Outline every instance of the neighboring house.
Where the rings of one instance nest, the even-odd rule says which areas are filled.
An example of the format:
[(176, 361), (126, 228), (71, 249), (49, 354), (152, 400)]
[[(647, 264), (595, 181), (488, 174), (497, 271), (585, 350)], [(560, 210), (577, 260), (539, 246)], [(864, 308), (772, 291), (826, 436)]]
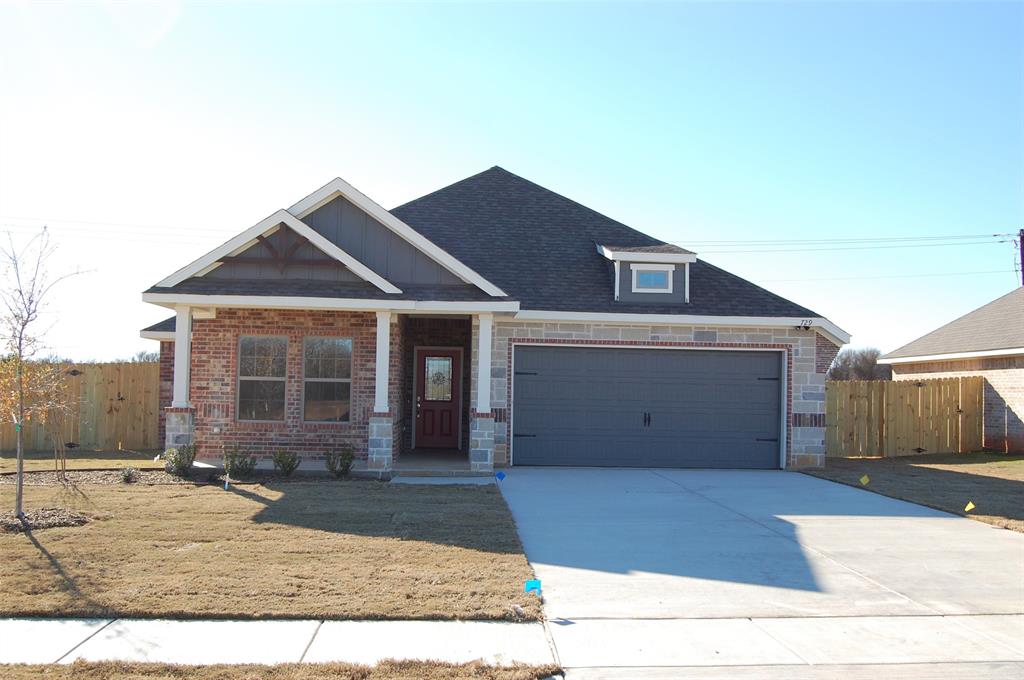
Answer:
[(908, 380), (968, 376), (984, 376), (986, 383), (984, 393), (984, 444), (986, 448), (1006, 452), (1024, 453), (1024, 286), (1009, 293), (882, 357), (878, 363), (891, 365), (894, 380)]
[(266, 456), (280, 448), (315, 458), (342, 442), (352, 444), (366, 469), (382, 474), (429, 451), (459, 452), (468, 470), (487, 471), (498, 465), (563, 465), (770, 468), (822, 465), (824, 460), (824, 374), (848, 334), (821, 316), (697, 258), (694, 253), (646, 235), (497, 167), (388, 211), (339, 178), (266, 219), (145, 291), (144, 301), (176, 310), (176, 316), (141, 333), (161, 341), (167, 445), (195, 441), (200, 458), (215, 458), (233, 447)]

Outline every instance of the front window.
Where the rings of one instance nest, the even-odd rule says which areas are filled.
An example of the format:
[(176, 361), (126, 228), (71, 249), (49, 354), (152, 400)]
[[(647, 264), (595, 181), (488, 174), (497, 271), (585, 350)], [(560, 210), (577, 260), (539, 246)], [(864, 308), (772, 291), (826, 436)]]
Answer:
[(287, 339), (282, 337), (257, 337), (245, 336), (240, 339), (239, 354), (238, 420), (270, 421), (284, 421), (286, 374)]
[(674, 290), (672, 278), (674, 267), (662, 265), (644, 265), (632, 264), (632, 293), (670, 293)]
[(348, 338), (306, 338), (304, 346), (304, 420), (314, 422), (346, 422), (350, 421), (352, 358), (352, 340)]

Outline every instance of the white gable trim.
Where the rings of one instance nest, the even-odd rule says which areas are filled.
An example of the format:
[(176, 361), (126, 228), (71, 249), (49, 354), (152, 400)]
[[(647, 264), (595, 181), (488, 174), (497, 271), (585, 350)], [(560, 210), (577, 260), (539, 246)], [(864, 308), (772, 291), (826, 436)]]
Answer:
[(380, 276), (307, 225), (288, 211), (281, 209), (244, 232), (231, 239), (157, 284), (160, 287), (171, 287), (193, 276), (203, 275), (217, 266), (220, 259), (246, 250), (257, 242), (257, 237), (272, 233), (283, 223), (305, 238), (318, 249), (342, 263), (358, 276), (386, 293), (399, 294), (401, 290)]
[(329, 183), (298, 202), (289, 208), (289, 212), (301, 219), (332, 200), (339, 195), (343, 196), (463, 281), (476, 286), (493, 297), (507, 296), (505, 292), (396, 217), (371, 199), (340, 178), (336, 178)]

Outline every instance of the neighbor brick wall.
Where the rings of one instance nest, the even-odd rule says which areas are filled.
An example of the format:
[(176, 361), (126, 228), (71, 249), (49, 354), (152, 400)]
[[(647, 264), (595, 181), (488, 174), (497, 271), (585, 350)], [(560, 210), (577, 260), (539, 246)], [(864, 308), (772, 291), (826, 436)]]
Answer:
[(174, 341), (160, 341), (159, 360), (159, 382), (158, 395), (159, 403), (158, 426), (158, 439), (162, 447), (165, 441), (166, 421), (165, 408), (171, 406), (173, 394)]
[(840, 347), (824, 336), (820, 334), (816, 334), (815, 349), (815, 372), (825, 375), (838, 354)]
[[(367, 449), (368, 419), (373, 407), (374, 390), (376, 318), (374, 313), (243, 309), (218, 309), (216, 319), (195, 319), (193, 325), (190, 400), (195, 409), (195, 438), (200, 458), (219, 458), (225, 448), (237, 447), (242, 451), (266, 457), (279, 448), (295, 451), (307, 458), (321, 458), (326, 450), (342, 442), (350, 442), (359, 457), (365, 458)], [(353, 352), (351, 421), (347, 423), (305, 423), (302, 419), (302, 357), (303, 339), (308, 336), (348, 337), (353, 339)], [(286, 336), (288, 340), (285, 418), (284, 422), (251, 422), (235, 420), (239, 337), (244, 335)], [(401, 379), (401, 364), (396, 345), (400, 345), (400, 331), (393, 318), (391, 333), (391, 368), (389, 392), (392, 396), (391, 413), (401, 413), (396, 397)]]
[[(788, 328), (769, 329), (699, 326), (676, 326), (505, 321), (496, 318), (494, 325), (491, 376), (491, 402), (499, 423), (495, 430), (495, 465), (507, 464), (511, 425), (505, 417), (511, 404), (509, 376), (511, 372), (511, 347), (518, 343), (542, 341), (553, 344), (571, 344), (711, 348), (766, 348), (786, 350), (788, 399), (790, 416), (787, 423), (787, 467), (823, 466), (824, 460), (825, 375), (817, 370), (818, 334), (813, 331)], [(478, 381), (476, 364), (473, 360), (471, 397), (474, 404)], [(476, 355), (478, 324), (474, 319), (472, 356)]]
[(981, 376), (985, 378), (984, 398), (984, 447), (1005, 452), (1024, 453), (1024, 356), (1009, 356), (937, 362), (930, 362), (892, 365), (894, 380), (912, 380), (972, 376)]

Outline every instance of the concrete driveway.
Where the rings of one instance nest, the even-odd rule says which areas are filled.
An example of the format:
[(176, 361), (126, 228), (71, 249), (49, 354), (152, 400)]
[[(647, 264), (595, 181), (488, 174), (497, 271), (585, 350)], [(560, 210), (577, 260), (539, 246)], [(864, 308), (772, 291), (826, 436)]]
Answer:
[(793, 472), (513, 468), (500, 485), (519, 527), (528, 557), (540, 579), (553, 643), (571, 678), (632, 678), (642, 668), (645, 677), (775, 677), (798, 678), (878, 676), (879, 665), (900, 664), (901, 677), (960, 677), (1024, 677), (1024, 535)]

